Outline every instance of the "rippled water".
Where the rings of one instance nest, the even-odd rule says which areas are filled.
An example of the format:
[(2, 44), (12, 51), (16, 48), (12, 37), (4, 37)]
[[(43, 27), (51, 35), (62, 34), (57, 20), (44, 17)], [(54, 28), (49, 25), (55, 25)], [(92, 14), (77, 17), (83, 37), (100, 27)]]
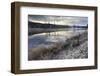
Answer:
[(41, 44), (46, 46), (54, 42), (60, 42), (58, 41), (63, 42), (68, 38), (70, 38), (70, 37), (81, 33), (85, 31), (86, 30), (78, 30), (80, 29), (74, 30), (73, 29), (69, 31), (59, 31), (55, 32), (43, 33), (35, 34), (28, 37), (28, 48), (33, 48), (39, 46), (37, 45), (41, 45)]

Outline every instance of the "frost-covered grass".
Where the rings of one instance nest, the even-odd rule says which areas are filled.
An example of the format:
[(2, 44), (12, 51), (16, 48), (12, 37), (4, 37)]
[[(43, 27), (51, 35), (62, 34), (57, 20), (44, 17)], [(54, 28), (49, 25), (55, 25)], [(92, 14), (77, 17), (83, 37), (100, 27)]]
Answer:
[(79, 59), (82, 58), (80, 59), (87, 58), (88, 58), (88, 49), (87, 45), (88, 47), (87, 42), (86, 40), (85, 42), (76, 47), (70, 48), (66, 48), (58, 53), (57, 55), (53, 55), (52, 59)]

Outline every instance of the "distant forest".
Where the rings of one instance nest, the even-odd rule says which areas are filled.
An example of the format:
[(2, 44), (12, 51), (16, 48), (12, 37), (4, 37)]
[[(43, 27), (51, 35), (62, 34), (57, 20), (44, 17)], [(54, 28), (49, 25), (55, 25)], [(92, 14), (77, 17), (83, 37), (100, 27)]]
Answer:
[(31, 28), (50, 28), (48, 29), (52, 28), (56, 28), (54, 29), (59, 28), (73, 28), (71, 27), (78, 28), (88, 28), (88, 24), (85, 26), (80, 26), (72, 25), (74, 26), (67, 25), (63, 25), (51, 24), (48, 23), (47, 25), (47, 23), (45, 24), (33, 22), (28, 21), (28, 27)]

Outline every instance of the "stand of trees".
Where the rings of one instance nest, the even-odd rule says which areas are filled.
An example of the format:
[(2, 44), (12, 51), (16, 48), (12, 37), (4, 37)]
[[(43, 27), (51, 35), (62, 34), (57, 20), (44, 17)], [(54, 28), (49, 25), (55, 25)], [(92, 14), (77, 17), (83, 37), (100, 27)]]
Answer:
[(88, 24), (87, 26), (78, 26), (74, 25), (74, 26), (67, 25), (63, 25), (51, 24), (48, 23), (47, 25), (47, 23), (45, 24), (33, 22), (28, 22), (29, 29), (30, 28), (70, 28), (74, 27), (75, 28), (88, 28)]

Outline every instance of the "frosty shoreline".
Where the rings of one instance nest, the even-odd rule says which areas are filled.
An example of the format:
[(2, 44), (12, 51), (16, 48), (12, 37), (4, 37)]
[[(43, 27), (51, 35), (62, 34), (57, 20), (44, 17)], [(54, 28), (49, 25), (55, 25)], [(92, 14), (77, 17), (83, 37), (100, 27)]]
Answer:
[[(43, 38), (44, 36), (40, 38), (39, 37), (35, 36), (31, 37), (35, 40), (31, 40), (31, 39), (30, 37), (30, 42), (31, 41), (33, 41), (35, 45), (31, 44), (29, 47), (31, 48), (29, 48), (28, 59), (31, 60), (45, 60), (60, 59), (76, 59), (83, 58), (81, 59), (86, 58), (88, 58), (88, 49), (87, 45), (88, 47), (87, 42), (87, 30), (83, 31), (79, 32), (81, 31), (76, 32), (72, 33), (74, 32), (71, 32), (67, 34), (69, 36), (63, 36), (59, 35), (61, 36), (56, 38), (59, 38), (57, 42), (57, 40), (55, 37), (53, 40), (52, 37), (51, 38), (52, 40), (48, 39), (44, 39), (48, 41), (44, 41), (44, 44), (40, 44), (42, 43), (40, 39), (42, 39), (42, 42), (44, 38)], [(40, 40), (38, 44), (38, 41), (37, 43), (35, 39)], [(35, 38), (33, 37), (37, 37), (38, 38)], [(39, 45), (38, 46), (38, 47), (35, 46)], [(52, 41), (54, 40), (55, 42)]]
[[(87, 42), (86, 40), (85, 42), (76, 47), (72, 48), (66, 48), (58, 53), (57, 55), (54, 55), (50, 58), (53, 59), (79, 59), (88, 58), (88, 49), (87, 45), (88, 47)], [(43, 59), (45, 59), (44, 57)]]

